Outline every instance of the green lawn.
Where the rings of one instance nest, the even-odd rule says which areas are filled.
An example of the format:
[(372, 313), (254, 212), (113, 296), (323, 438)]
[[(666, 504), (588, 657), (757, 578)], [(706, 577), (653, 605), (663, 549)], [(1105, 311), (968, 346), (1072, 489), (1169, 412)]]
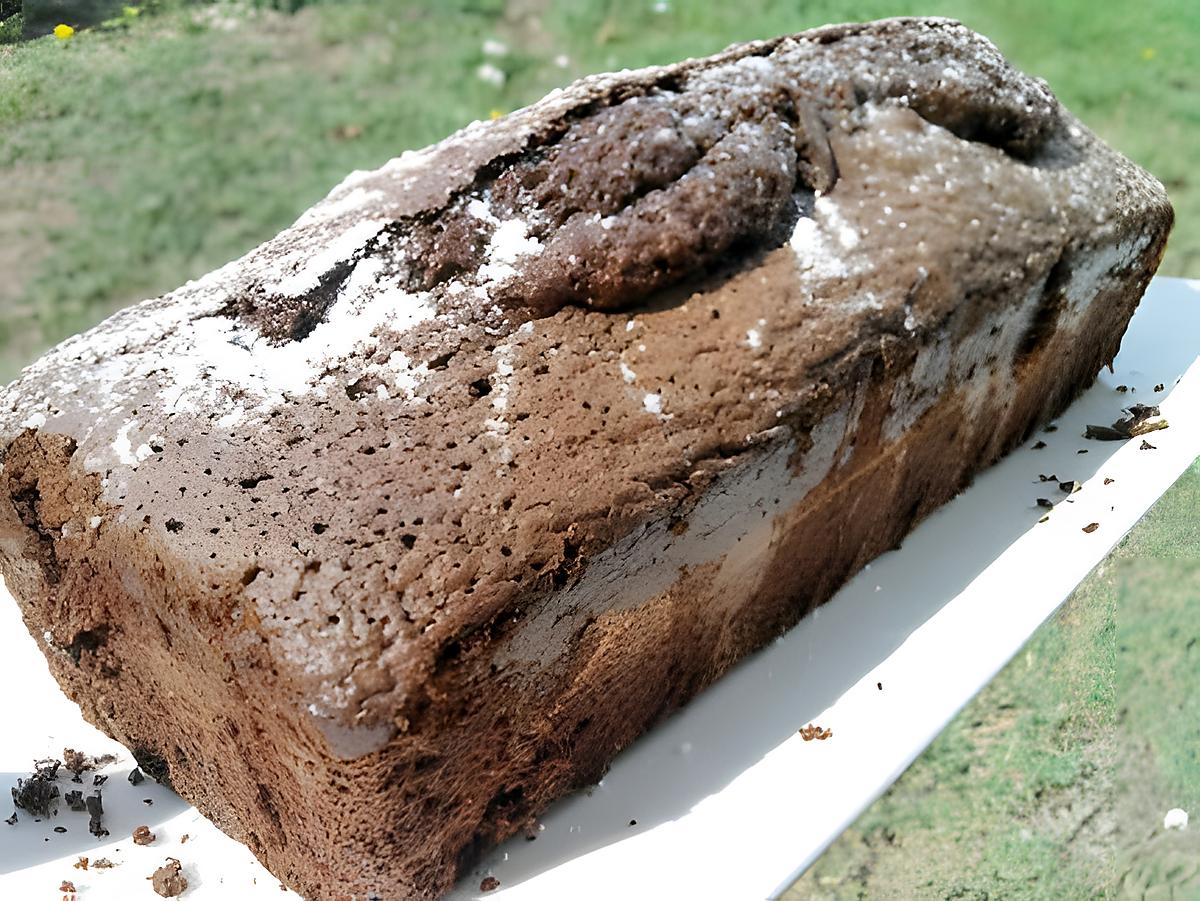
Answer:
[[(60, 42), (51, 37), (0, 47), (0, 382), (47, 346), (132, 301), (166, 291), (246, 251), (284, 227), (353, 168), (374, 168), (403, 150), (432, 142), (471, 120), (522, 105), (581, 74), (705, 54), (731, 43), (830, 22), (912, 13), (952, 15), (990, 36), (1017, 65), (1044, 78), (1086, 123), (1165, 182), (1180, 216), (1161, 272), (1200, 276), (1200, 75), (1200, 3), (1147, 0), (1134, 4), (1032, 0), (993, 3), (759, 0), (730, 4), (633, 0), (548, 3), (541, 0), (321, 4), (290, 16), (232, 3), (186, 5), (164, 0), (140, 14)], [(1142, 828), (1174, 805), (1200, 815), (1200, 704), (1191, 692), (1200, 671), (1200, 546), (1200, 471), (1195, 467), (1019, 656), (792, 890), (788, 897), (1072, 898), (1140, 891), (1195, 880), (1200, 850), (1188, 834)], [(486, 38), (506, 42), (510, 53), (490, 60), (507, 74), (501, 87), (476, 77)]]

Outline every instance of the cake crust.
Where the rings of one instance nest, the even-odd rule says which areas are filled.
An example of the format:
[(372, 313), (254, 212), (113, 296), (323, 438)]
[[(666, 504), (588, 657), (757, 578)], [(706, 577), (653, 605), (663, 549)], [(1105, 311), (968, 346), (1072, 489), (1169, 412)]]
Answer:
[(556, 797), (597, 777), (618, 750), (753, 649), (779, 634), (1077, 394), (1116, 353), (1124, 328), (1160, 258), (1173, 215), (1159, 183), (1097, 140), (1038, 82), (1012, 70), (990, 43), (949, 20), (909, 19), (824, 28), (666, 67), (587, 78), (529, 108), (348, 179), (280, 236), (205, 278), (128, 310), (55, 349), (0, 394), (0, 568), (59, 680), (92, 722), (118, 739), (306, 898), (437, 898), (484, 848), (519, 829)]

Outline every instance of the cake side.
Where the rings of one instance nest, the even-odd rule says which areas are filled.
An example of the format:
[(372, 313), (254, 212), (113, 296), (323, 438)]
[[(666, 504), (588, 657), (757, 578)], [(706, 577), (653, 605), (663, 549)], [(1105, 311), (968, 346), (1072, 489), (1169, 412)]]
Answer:
[[(3, 396), (4, 484), (12, 509), (0, 503), (0, 562), (57, 675), (94, 721), (170, 772), (181, 792), (312, 897), (333, 897), (337, 886), (414, 898), (436, 893), (479, 848), (509, 833), (561, 791), (588, 779), (649, 723), (791, 622), (1081, 388), (1110, 356), (1166, 241), (1171, 212), (1156, 182), (1099, 144), (1037, 84), (1007, 69), (992, 47), (951, 22), (905, 21), (825, 29), (666, 69), (591, 79), (494, 127), (482, 126), (374, 175), (357, 175), (275, 242), (176, 294), (129, 312), (52, 354)], [(628, 155), (633, 182), (615, 185), (591, 156), (612, 128), (625, 145), (669, 131), (672, 138)], [(583, 183), (568, 208), (536, 193), (567, 171)], [(894, 498), (886, 517), (845, 518), (874, 496)], [(746, 109), (724, 118), (702, 115), (715, 97)], [(707, 182), (733, 185), (750, 203), (698, 190)], [(770, 537), (744, 524), (746, 510), (769, 513)], [(724, 570), (729, 590), (717, 598), (703, 588)], [(380, 824), (379, 803), (399, 812)], [(705, 279), (672, 288), (694, 270)]]

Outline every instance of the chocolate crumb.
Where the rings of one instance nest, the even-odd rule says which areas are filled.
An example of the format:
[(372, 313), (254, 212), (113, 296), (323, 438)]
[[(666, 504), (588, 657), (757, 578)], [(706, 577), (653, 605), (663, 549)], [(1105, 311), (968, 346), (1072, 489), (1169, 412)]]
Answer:
[(1088, 449), (1079, 449), (1078, 451), (1077, 449), (1077, 454), (1086, 454), (1089, 452)]
[(1103, 482), (1104, 485), (1108, 485), (1114, 483), (1115, 479), (1108, 477), (1106, 477)]
[(631, 819), (629, 822), (629, 826), (635, 826), (638, 824), (637, 823), (636, 819)]
[(877, 689), (881, 691), (882, 691), (882, 684), (881, 682), (877, 682)]
[(66, 768), (77, 775), (86, 770), (93, 768), (91, 759), (88, 755), (70, 748), (63, 748), (63, 763)]
[(152, 806), (154, 801), (150, 798), (145, 798), (144, 800), (143, 798), (143, 803), (148, 806)]
[(1032, 447), (1032, 449), (1044, 449), (1047, 445), (1045, 441), (1039, 440)]
[(1064, 482), (1060, 482), (1059, 486), (1061, 491), (1072, 494), (1082, 490), (1082, 484), (1076, 480), (1071, 480)]
[(61, 826), (57, 826), (53, 828), (54, 832), (58, 834), (64, 834), (68, 831), (66, 827)]
[(1040, 497), (1036, 499), (1037, 506), (1045, 508), (1053, 508), (1053, 503), (1049, 499)]
[(74, 868), (84, 870), (84, 871), (88, 870), (89, 864), (89, 857), (79, 857), (78, 861), (74, 864)]
[(1099, 522), (1093, 522), (1082, 528), (1082, 531), (1086, 533), (1091, 533), (1095, 531), (1099, 528)]
[(156, 840), (156, 835), (150, 831), (149, 827), (145, 825), (140, 825), (133, 830), (132, 834), (132, 838), (135, 844), (144, 846), (152, 844)]
[(1056, 474), (1044, 475), (1046, 474), (1039, 474), (1039, 481), (1044, 482), (1055, 482), (1059, 481), (1059, 480)]
[(166, 864), (156, 870), (149, 879), (155, 892), (163, 897), (172, 897), (180, 895), (188, 887), (188, 880), (182, 875), (180, 862), (174, 858), (168, 858)]
[(823, 740), (830, 738), (832, 735), (832, 729), (823, 729), (818, 725), (810, 724), (802, 728), (798, 731), (804, 741)]
[(1058, 430), (1058, 426), (1053, 424), (1045, 426), (1044, 431), (1048, 433), (1052, 433)]
[(141, 771), (137, 766), (128, 774), (128, 780), (131, 784), (136, 785), (140, 784), (144, 781), (144, 777)]
[(482, 879), (480, 885), (480, 890), (484, 892), (490, 892), (500, 887), (500, 881), (493, 876), (487, 876)]
[(109, 779), (108, 775), (100, 774), (96, 774), (93, 779), (93, 786), (101, 786)]
[(1130, 430), (1130, 437), (1138, 437), (1151, 432), (1169, 428), (1169, 422), (1163, 418), (1154, 422), (1141, 422), (1134, 425)]
[(1044, 523), (1048, 521), (1050, 517), (1048, 516), (1050, 515), (1045, 515), (1038, 520), (1039, 523)]
[(1125, 385), (1120, 385), (1115, 388), (1116, 392), (1124, 393), (1128, 392), (1129, 388)]
[(64, 797), (66, 802), (72, 811), (81, 812), (86, 812), (87, 808), (83, 798), (83, 793), (79, 790), (74, 790), (66, 793)]
[(1155, 385), (1153, 390), (1156, 392), (1161, 392), (1165, 390), (1165, 386), (1162, 382)]
[(106, 858), (99, 858), (91, 865), (95, 869), (103, 869), (116, 867), (116, 865)]
[(1143, 439), (1139, 447), (1140, 450), (1146, 450), (1157, 449), (1155, 445), (1150, 444), (1147, 440)]
[(9, 825), (15, 825), (18, 821), (17, 813), (14, 811), (10, 817), (5, 819), (5, 823)]
[(76, 889), (72, 881), (63, 880), (59, 887), (59, 892), (70, 893), (75, 893)]
[(189, 834), (185, 833), (180, 837), (180, 844), (186, 843), (190, 838)]

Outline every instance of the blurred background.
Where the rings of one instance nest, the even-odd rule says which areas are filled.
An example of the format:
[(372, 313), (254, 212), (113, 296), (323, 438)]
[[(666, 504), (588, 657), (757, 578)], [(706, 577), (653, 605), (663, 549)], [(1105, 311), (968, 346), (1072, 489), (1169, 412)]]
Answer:
[[(1161, 274), (1200, 276), (1200, 1), (1009, 0), (985, 3), (962, 0), (741, 0), (735, 4), (656, 0), (431, 0), (394, 2), (0, 0), (0, 385), (45, 348), (126, 304), (167, 291), (236, 257), (289, 224), (353, 169), (374, 168), (406, 149), (426, 145), (475, 119), (500, 115), (584, 74), (708, 54), (729, 44), (833, 22), (912, 14), (952, 16), (991, 37), (1016, 66), (1044, 78), (1081, 120), (1164, 182), (1179, 215)], [(1161, 830), (1162, 811), (1177, 805), (1200, 815), (1200, 569), (1200, 469), (1194, 467), (1024, 652), (790, 892), (788, 897), (1081, 898), (1100, 897), (1200, 897), (1200, 833)]]

